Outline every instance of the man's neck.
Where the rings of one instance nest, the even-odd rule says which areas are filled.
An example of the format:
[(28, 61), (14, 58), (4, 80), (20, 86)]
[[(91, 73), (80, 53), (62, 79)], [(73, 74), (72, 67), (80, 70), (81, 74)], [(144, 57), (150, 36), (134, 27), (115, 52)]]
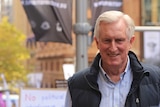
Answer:
[(108, 66), (104, 65), (101, 63), (103, 65), (101, 65), (104, 70), (109, 77), (113, 82), (118, 82), (120, 80), (121, 76), (121, 74), (125, 71), (127, 64), (128, 58), (122, 65), (116, 66)]

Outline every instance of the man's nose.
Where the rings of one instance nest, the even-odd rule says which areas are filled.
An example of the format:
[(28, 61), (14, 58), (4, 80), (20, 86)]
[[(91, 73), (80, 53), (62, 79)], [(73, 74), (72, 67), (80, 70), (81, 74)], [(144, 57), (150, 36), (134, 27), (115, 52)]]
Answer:
[(117, 46), (115, 41), (112, 41), (110, 44), (110, 50), (113, 51), (117, 50)]

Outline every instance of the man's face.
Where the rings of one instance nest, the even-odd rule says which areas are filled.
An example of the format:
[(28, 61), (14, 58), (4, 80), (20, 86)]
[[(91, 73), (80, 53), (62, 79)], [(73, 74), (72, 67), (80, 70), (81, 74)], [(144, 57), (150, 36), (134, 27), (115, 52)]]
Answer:
[(134, 37), (133, 37), (129, 40), (128, 36), (126, 34), (126, 26), (122, 19), (118, 21), (113, 23), (100, 22), (99, 38), (95, 38), (97, 44), (97, 48), (99, 49), (101, 55), (102, 61), (102, 66), (118, 67), (122, 67), (126, 65), (127, 61), (127, 58), (129, 50), (130, 49), (132, 44), (134, 40)]

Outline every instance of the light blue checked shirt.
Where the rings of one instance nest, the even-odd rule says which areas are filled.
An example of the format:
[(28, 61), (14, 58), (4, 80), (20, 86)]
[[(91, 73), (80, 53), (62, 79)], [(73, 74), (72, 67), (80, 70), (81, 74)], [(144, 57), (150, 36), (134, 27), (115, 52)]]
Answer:
[(100, 69), (101, 70), (98, 77), (98, 81), (99, 89), (102, 94), (102, 98), (101, 100), (100, 107), (124, 107), (127, 95), (128, 95), (131, 85), (133, 78), (132, 71), (131, 73), (130, 61), (128, 57), (127, 67), (126, 65), (125, 71), (121, 74), (120, 81), (116, 83), (112, 82), (109, 77), (105, 72), (101, 66), (101, 59), (99, 63)]

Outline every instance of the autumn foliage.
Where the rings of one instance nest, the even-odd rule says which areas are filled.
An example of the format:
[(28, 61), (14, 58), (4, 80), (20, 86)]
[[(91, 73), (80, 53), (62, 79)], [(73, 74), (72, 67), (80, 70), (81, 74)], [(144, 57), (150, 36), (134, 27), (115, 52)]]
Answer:
[[(16, 28), (16, 27), (9, 23), (6, 17), (2, 19), (0, 23), (0, 75), (2, 74), (4, 75), (9, 86), (10, 87), (17, 87), (17, 88), (23, 85), (27, 82), (27, 73), (28, 73), (27, 69), (25, 65), (26, 60), (29, 58), (29, 52), (25, 46), (25, 44), (26, 36), (17, 29)], [(0, 77), (0, 82), (3, 83), (2, 79)]]

